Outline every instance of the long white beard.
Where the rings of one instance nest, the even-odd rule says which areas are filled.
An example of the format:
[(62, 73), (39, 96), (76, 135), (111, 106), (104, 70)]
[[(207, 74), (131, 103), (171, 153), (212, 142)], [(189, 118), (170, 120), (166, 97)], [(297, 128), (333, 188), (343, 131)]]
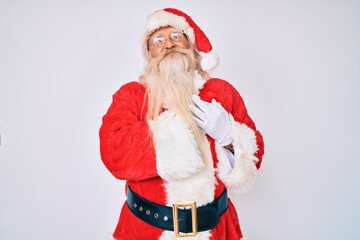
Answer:
[(191, 49), (174, 48), (165, 51), (150, 62), (145, 71), (144, 77), (146, 77), (147, 83), (147, 94), (149, 99), (148, 103), (148, 115), (150, 111), (150, 118), (154, 119), (161, 114), (161, 107), (165, 105), (183, 120), (189, 127), (194, 137), (203, 158), (205, 162), (209, 160), (206, 154), (207, 139), (202, 130), (197, 125), (193, 115), (189, 107), (189, 105), (193, 104), (192, 95), (197, 93), (194, 80), (195, 80), (196, 60)]
[(167, 49), (160, 55), (149, 63), (147, 76), (149, 95), (153, 102), (154, 106), (165, 106), (181, 116), (187, 118), (191, 113), (188, 106), (191, 104), (191, 96), (196, 92), (194, 80), (196, 65), (195, 58), (191, 54), (191, 50), (176, 47), (172, 49)]

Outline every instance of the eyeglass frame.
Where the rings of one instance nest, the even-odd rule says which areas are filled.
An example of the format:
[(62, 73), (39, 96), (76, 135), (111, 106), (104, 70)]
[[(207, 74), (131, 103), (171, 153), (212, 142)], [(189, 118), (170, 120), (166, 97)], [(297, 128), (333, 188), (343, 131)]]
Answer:
[[(188, 42), (189, 40), (187, 36), (183, 31), (175, 30), (170, 33), (170, 38), (169, 37), (164, 35), (165, 34), (160, 34), (158, 35), (163, 35), (165, 39), (164, 44), (162, 45), (156, 45), (155, 43), (151, 44), (149, 43), (150, 41), (150, 37), (148, 38), (147, 43), (147, 48), (149, 51), (150, 47), (150, 46), (161, 47), (165, 46), (166, 42), (168, 38), (171, 39), (171, 41), (176, 42), (178, 42), (182, 40), (183, 38), (184, 37)], [(179, 40), (174, 41), (171, 37), (171, 35), (174, 33), (179, 33), (181, 34), (181, 38), (177, 39)], [(153, 39), (154, 40), (156, 37)]]

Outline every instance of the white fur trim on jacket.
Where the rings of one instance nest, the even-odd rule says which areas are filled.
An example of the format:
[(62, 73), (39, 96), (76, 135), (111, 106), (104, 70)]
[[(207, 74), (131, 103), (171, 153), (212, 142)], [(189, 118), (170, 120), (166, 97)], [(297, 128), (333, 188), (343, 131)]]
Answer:
[(173, 231), (164, 231), (159, 240), (178, 240), (182, 239), (191, 240), (209, 240), (211, 236), (210, 231), (208, 231), (198, 232), (196, 236), (195, 237), (191, 237), (179, 238), (175, 237), (175, 235)]
[(197, 91), (197, 95), (199, 94), (199, 90), (203, 88), (204, 84), (208, 81), (204, 79), (203, 79), (201, 75), (199, 74), (197, 70), (195, 70), (194, 77), (194, 84)]
[[(214, 201), (215, 185), (215, 170), (213, 166), (213, 162), (210, 148), (210, 144), (205, 135), (203, 135), (205, 146), (205, 154), (204, 159), (202, 159), (195, 139), (187, 124), (171, 110), (167, 110), (154, 120), (148, 123), (153, 132), (153, 138), (155, 145), (156, 157), (158, 173), (165, 181), (165, 188), (167, 197), (166, 202), (166, 206), (172, 206), (173, 203), (178, 202), (195, 201), (198, 207)], [(211, 236), (210, 231), (198, 232), (197, 237), (185, 239), (200, 240), (208, 240)], [(164, 231), (159, 240), (174, 240), (176, 239), (173, 231)]]
[(148, 123), (153, 133), (153, 140), (155, 145), (156, 157), (156, 165), (159, 176), (166, 180), (185, 179), (197, 173), (204, 168), (204, 163), (201, 157), (201, 154), (198, 148), (194, 137), (188, 125), (177, 115), (172, 110), (168, 110), (164, 112), (153, 121)]
[[(256, 163), (258, 160), (254, 155), (258, 148), (256, 142), (256, 136), (254, 131), (246, 125), (238, 122), (234, 120), (233, 116), (229, 114), (231, 125), (233, 137), (233, 144), (235, 159), (235, 164), (233, 168), (229, 174), (225, 163), (221, 161), (218, 162), (218, 170), (217, 168), (218, 177), (220, 178), (227, 188), (236, 192), (245, 192), (249, 190), (252, 186), (255, 180), (257, 173)], [(221, 147), (216, 141), (215, 146), (217, 155), (220, 155)], [(225, 159), (221, 158), (217, 157), (220, 159)]]

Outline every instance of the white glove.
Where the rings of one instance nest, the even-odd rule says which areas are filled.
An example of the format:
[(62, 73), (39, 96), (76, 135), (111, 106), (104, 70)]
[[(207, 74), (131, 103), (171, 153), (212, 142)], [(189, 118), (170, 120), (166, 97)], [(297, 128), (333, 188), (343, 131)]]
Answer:
[(235, 163), (235, 157), (233, 153), (224, 147), (220, 147), (220, 151), (218, 153), (218, 160), (223, 164), (225, 172), (228, 174), (231, 172), (234, 167)]
[(208, 135), (218, 142), (221, 146), (225, 146), (231, 144), (232, 142), (231, 132), (230, 128), (231, 124), (228, 112), (222, 107), (220, 103), (213, 99), (211, 103), (201, 100), (199, 96), (193, 94), (192, 98), (196, 105), (191, 105), (189, 106), (191, 110), (195, 115), (195, 120), (198, 126), (204, 130)]

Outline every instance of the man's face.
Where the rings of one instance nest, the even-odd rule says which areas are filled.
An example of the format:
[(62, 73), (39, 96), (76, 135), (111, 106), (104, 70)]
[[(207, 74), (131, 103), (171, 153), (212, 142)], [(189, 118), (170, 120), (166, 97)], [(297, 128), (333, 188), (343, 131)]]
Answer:
[(168, 49), (172, 48), (176, 46), (187, 49), (189, 48), (189, 43), (185, 35), (175, 28), (169, 26), (167, 27), (163, 27), (158, 29), (152, 33), (149, 37), (148, 43), (149, 45), (149, 50), (152, 57), (157, 57), (164, 49)]

